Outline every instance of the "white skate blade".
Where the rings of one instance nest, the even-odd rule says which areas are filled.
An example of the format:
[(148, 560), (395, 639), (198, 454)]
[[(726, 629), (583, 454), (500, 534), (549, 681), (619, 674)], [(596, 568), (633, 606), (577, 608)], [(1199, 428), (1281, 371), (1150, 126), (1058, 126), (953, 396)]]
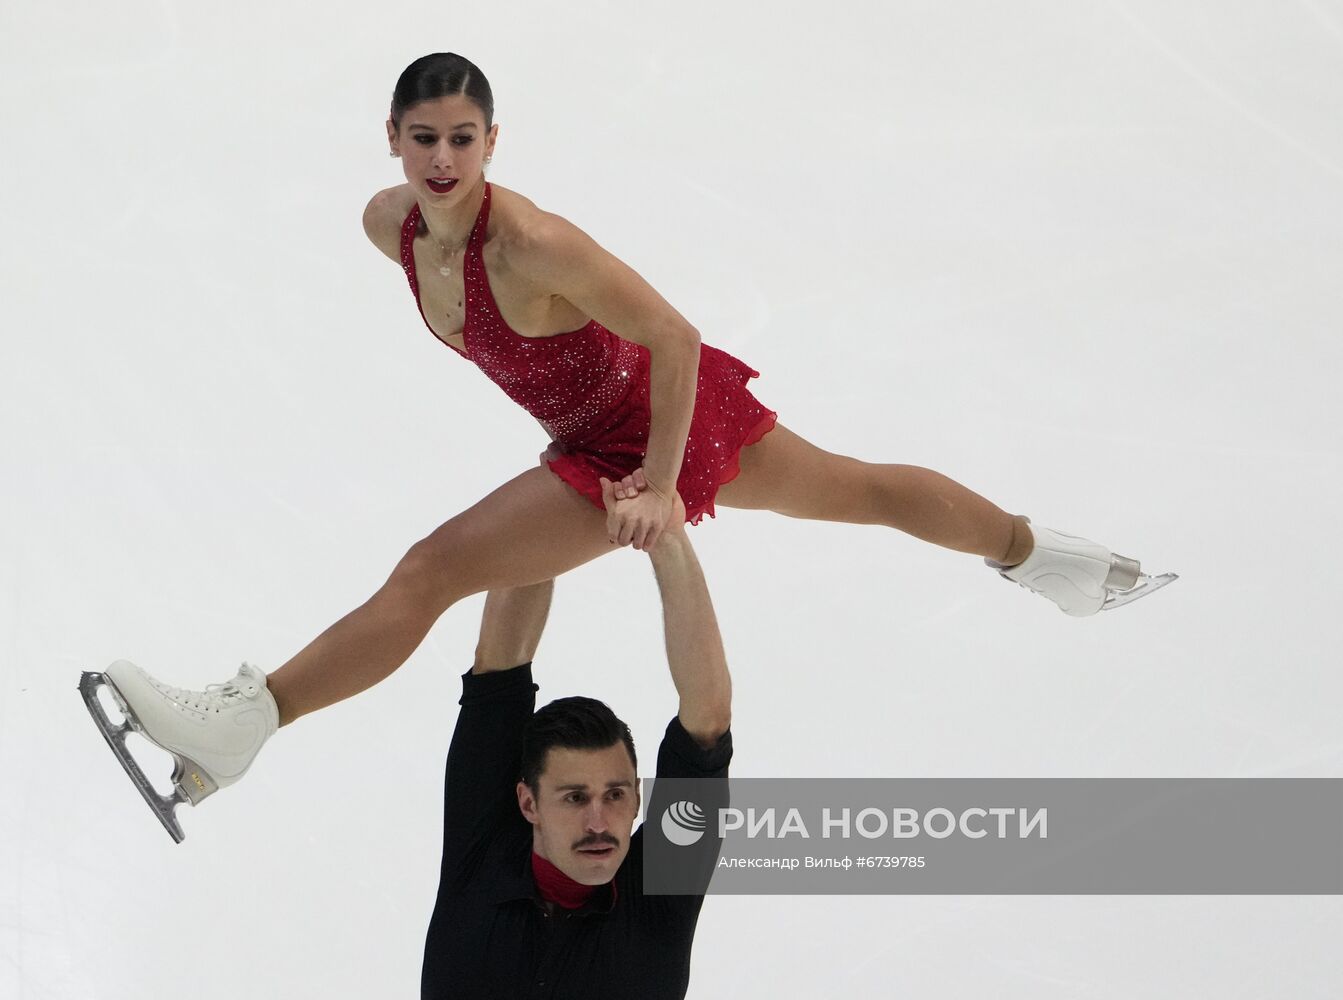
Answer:
[[(133, 731), (143, 733), (135, 717), (125, 704), (116, 689), (101, 673), (82, 672), (79, 687), (80, 693), (99, 730), (137, 789), (176, 843), (182, 842), (185, 835), (175, 816), (176, 806), (190, 800), (178, 781), (183, 768), (180, 759), (174, 775), (174, 795), (168, 796), (160, 795), (145, 775), (126, 745), (126, 736)], [(127, 720), (120, 726), (114, 725), (108, 717), (97, 697), (98, 688), (106, 686)]]
[(1100, 610), (1110, 610), (1133, 602), (1156, 591), (1178, 579), (1178, 575), (1173, 573), (1167, 573), (1154, 577), (1144, 574), (1140, 574), (1137, 584), (1128, 590), (1110, 592), (1106, 598)]

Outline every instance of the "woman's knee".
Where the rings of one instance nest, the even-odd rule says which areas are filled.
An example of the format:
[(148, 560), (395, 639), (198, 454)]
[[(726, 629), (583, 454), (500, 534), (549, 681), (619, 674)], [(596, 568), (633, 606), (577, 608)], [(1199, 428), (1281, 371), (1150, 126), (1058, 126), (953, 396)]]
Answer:
[(393, 571), (389, 584), (443, 610), (465, 597), (485, 589), (470, 579), (468, 572), (470, 561), (462, 558), (465, 542), (464, 534), (454, 521), (449, 521), (424, 538), (413, 544), (402, 557)]

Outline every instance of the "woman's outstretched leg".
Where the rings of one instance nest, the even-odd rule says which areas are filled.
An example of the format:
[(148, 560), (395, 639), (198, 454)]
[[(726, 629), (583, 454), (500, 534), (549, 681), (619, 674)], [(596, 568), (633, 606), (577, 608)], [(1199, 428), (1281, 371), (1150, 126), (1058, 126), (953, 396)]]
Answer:
[[(243, 777), (266, 741), (282, 724), (364, 690), (388, 675), (412, 653), (444, 610), (464, 596), (492, 589), (476, 660), (534, 652), (549, 604), (549, 589), (537, 585), (612, 549), (604, 514), (542, 466), (516, 477), (412, 546), (385, 583), (369, 601), (334, 624), (271, 676), (245, 663), (232, 680), (197, 691), (170, 687), (129, 661), (117, 660), (102, 673), (85, 672), (79, 689), (96, 723), (139, 791), (176, 842), (185, 837), (174, 812), (182, 802), (194, 804)], [(155, 789), (125, 745), (132, 730), (174, 757), (173, 794), (164, 796)], [(121, 723), (109, 716), (99, 694), (105, 687), (125, 718)], [(530, 631), (512, 639), (502, 636), (514, 623)]]
[(938, 472), (920, 466), (866, 462), (820, 449), (778, 423), (760, 441), (742, 450), (739, 476), (719, 490), (716, 502), (729, 507), (772, 510), (792, 517), (850, 523), (887, 525), (940, 546), (989, 558), (1006, 565), (1018, 564), (1031, 553), (1031, 536), (1023, 516), (1009, 514), (985, 498)]
[(463, 598), (483, 591), (528, 585), (550, 579), (613, 549), (606, 531), (605, 515), (545, 467), (537, 467), (516, 477), (412, 546), (383, 585), (368, 601), (335, 623), (269, 677), (267, 684), (278, 706), (281, 725), (367, 689), (389, 675), (409, 657), (445, 610)]
[(890, 526), (941, 546), (982, 556), (1006, 578), (1050, 599), (1069, 615), (1084, 616), (1126, 604), (1176, 579), (1175, 574), (1145, 576), (1136, 560), (1117, 555), (1101, 544), (1030, 523), (1025, 516), (1008, 514), (992, 502), (939, 473), (919, 466), (865, 462), (821, 450), (779, 424), (758, 442), (742, 450), (739, 477), (720, 489), (716, 501), (724, 506), (772, 510), (793, 517)]

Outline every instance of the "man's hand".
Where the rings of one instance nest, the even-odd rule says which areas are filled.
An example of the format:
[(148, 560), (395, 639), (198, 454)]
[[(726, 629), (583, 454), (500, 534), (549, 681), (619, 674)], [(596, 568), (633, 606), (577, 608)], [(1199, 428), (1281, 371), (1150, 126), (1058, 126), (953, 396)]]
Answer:
[[(670, 497), (665, 497), (648, 484), (641, 467), (631, 476), (625, 477), (622, 483), (630, 482), (630, 488), (621, 490), (628, 495), (620, 499), (616, 494), (616, 485), (604, 477), (599, 477), (604, 505), (607, 511), (608, 534), (612, 543), (622, 545), (632, 544), (638, 550), (651, 551), (664, 531), (683, 529), (685, 518), (685, 506), (678, 493), (674, 491)], [(644, 483), (644, 492), (634, 488), (635, 476)]]
[(623, 478), (619, 483), (615, 484), (615, 495), (617, 499), (625, 499), (633, 497), (647, 488), (647, 482), (642, 465), (630, 475)]

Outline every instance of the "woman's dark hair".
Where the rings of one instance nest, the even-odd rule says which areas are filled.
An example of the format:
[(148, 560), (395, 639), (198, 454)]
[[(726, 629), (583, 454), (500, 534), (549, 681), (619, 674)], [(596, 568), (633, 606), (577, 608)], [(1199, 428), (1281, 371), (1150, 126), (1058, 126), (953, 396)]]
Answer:
[(552, 747), (581, 750), (601, 750), (623, 742), (637, 773), (637, 758), (633, 739), (628, 726), (617, 717), (604, 702), (584, 697), (568, 697), (553, 701), (535, 713), (524, 730), (522, 750), (521, 779), (535, 795), (539, 794), (539, 778), (544, 768), (547, 754)]
[(399, 132), (403, 115), (411, 107), (421, 102), (446, 96), (464, 95), (474, 102), (484, 116), (486, 132), (492, 127), (494, 106), (491, 88), (484, 74), (469, 60), (454, 53), (434, 53), (415, 60), (402, 73), (397, 82), (391, 103), (390, 116), (394, 126)]

